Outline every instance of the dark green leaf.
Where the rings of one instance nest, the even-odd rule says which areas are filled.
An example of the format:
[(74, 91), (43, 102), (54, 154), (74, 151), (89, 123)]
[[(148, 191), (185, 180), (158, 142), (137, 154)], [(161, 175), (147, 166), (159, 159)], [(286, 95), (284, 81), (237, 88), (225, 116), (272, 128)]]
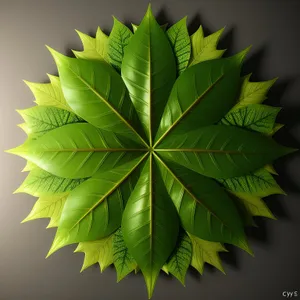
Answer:
[(136, 173), (133, 177), (129, 178), (144, 158), (133, 160), (128, 163), (105, 172), (99, 172), (71, 192), (66, 201), (61, 217), (58, 229), (54, 241), (50, 250), (48, 256), (62, 247), (73, 243), (97, 240), (106, 237), (115, 231), (121, 224), (122, 215), (126, 202), (129, 197), (136, 182)]
[(200, 238), (211, 241), (231, 243), (247, 251), (249, 251), (241, 220), (237, 211), (232, 201), (224, 189), (218, 183), (211, 179), (179, 166), (173, 163), (170, 169), (164, 162), (158, 158), (160, 164), (160, 168), (164, 182), (169, 194), (173, 201), (178, 211), (183, 228), (190, 233)]
[(149, 6), (147, 13), (129, 43), (126, 49), (122, 65), (122, 77), (129, 91), (133, 103), (136, 109), (146, 134), (149, 140), (150, 147), (152, 145), (152, 141), (159, 125), (160, 119), (167, 100), (168, 96), (176, 77), (176, 64), (172, 49), (167, 37), (156, 21)]
[(144, 276), (148, 291), (148, 296), (151, 297), (159, 272), (175, 247), (178, 235), (179, 224), (176, 210), (166, 190), (156, 165), (152, 160), (152, 154), (151, 153), (142, 171), (139, 179), (129, 199), (123, 214), (122, 227), (125, 242), (130, 252), (138, 264)]
[(259, 133), (252, 132), (232, 126), (216, 125), (212, 125), (177, 136), (173, 135), (166, 138), (156, 150), (163, 158), (176, 162), (188, 168), (206, 176), (224, 179), (244, 175), (260, 168), (281, 156), (285, 155), (296, 150), (281, 146), (271, 139)]
[(49, 48), (49, 50), (53, 56), (57, 65), (60, 77), (62, 89), (67, 102), (76, 114), (84, 119), (91, 124), (99, 128), (126, 135), (139, 141), (145, 144), (141, 137), (133, 127), (138, 128), (139, 124), (136, 113), (129, 97), (126, 87), (119, 74), (113, 68), (113, 67), (102, 61), (97, 61), (69, 58)]

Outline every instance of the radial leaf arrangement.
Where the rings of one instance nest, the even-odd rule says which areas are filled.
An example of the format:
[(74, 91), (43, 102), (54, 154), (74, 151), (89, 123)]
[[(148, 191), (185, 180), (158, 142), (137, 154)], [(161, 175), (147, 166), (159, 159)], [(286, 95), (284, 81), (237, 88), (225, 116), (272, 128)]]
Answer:
[(272, 176), (276, 173), (271, 164), (274, 160), (293, 151), (277, 143), (271, 136), (283, 126), (275, 121), (280, 108), (262, 104), (276, 79), (262, 82), (251, 82), (250, 75), (241, 78), (241, 67), (250, 47), (230, 57), (222, 58), (225, 50), (216, 49), (223, 29), (205, 37), (201, 26), (190, 36), (184, 18), (171, 27), (161, 26), (157, 23), (149, 7), (141, 23), (129, 29), (115, 18), (111, 33), (108, 37), (98, 28), (95, 39), (78, 31), (84, 50), (74, 52), (76, 58), (67, 57), (48, 47), (58, 67), (59, 77), (49, 75), (50, 83), (43, 84), (26, 82), (35, 97), (36, 106), (18, 111), (26, 122), (19, 126), (29, 135), (23, 145), (8, 151), (28, 160), (25, 170), (30, 173), (17, 191), (39, 197), (30, 214), (23, 222), (39, 218), (50, 218), (49, 227), (57, 227), (56, 236), (48, 255), (67, 245), (79, 243), (75, 252), (85, 252), (83, 270), (98, 262), (102, 271), (113, 263), (116, 269), (118, 282), (133, 271), (142, 271), (150, 299), (160, 271), (171, 274), (184, 284), (186, 273), (190, 265), (202, 274), (206, 262), (224, 272), (218, 253), (226, 250), (223, 243), (232, 244), (252, 254), (243, 227), (254, 225), (254, 215), (276, 219), (261, 198), (284, 193)]

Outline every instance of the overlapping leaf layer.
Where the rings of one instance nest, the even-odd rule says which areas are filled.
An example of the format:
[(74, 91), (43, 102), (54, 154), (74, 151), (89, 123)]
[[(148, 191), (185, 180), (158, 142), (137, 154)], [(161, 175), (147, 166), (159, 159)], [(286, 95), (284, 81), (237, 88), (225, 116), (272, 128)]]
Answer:
[(252, 254), (244, 232), (244, 226), (253, 224), (252, 216), (274, 217), (260, 198), (277, 193), (283, 193), (273, 177), (272, 161), (293, 151), (276, 143), (272, 136), (282, 125), (276, 123), (276, 117), (280, 109), (262, 104), (268, 91), (275, 81), (251, 82), (248, 75), (241, 80), (241, 66), (249, 48), (231, 57), (221, 58), (225, 51), (216, 48), (223, 29), (205, 37), (201, 26), (193, 35), (189, 36), (185, 18), (166, 30), (157, 23), (149, 7), (140, 25), (134, 25), (132, 31), (116, 19), (109, 37), (98, 28), (95, 39), (78, 31), (84, 47), (84, 51), (74, 51), (76, 58), (67, 57), (49, 48), (57, 65), (59, 77), (49, 75), (51, 83), (43, 84), (26, 82), (34, 94), (37, 106), (19, 111), (25, 122), (19, 126), (27, 133), (28, 138), (24, 144), (9, 151), (25, 158), (28, 162), (24, 171), (31, 171), (17, 192), (24, 192), (39, 198), (30, 214), (23, 222), (39, 218), (52, 218), (48, 227), (58, 227), (54, 241), (48, 255), (69, 244), (79, 243), (76, 252), (85, 252), (84, 269), (97, 262), (102, 270), (114, 263), (119, 281), (131, 272), (141, 270), (145, 279), (149, 298), (152, 295), (160, 270), (173, 275), (184, 284), (186, 273), (190, 264), (202, 274), (204, 263), (209, 263), (224, 272), (217, 252), (226, 251), (222, 243), (233, 244)]

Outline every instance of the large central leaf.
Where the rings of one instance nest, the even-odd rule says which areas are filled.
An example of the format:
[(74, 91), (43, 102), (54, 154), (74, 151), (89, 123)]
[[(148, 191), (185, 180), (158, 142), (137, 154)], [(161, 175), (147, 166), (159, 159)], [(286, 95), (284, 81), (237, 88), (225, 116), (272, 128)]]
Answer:
[(123, 215), (122, 228), (124, 235), (124, 239), (128, 247), (138, 264), (145, 278), (148, 290), (149, 297), (151, 297), (159, 272), (162, 267), (174, 248), (177, 240), (178, 228), (179, 224), (175, 207), (172, 202), (162, 181), (156, 164), (153, 160), (151, 153), (143, 169), (139, 180), (129, 199)]
[(141, 155), (145, 150), (139, 145), (123, 137), (113, 133), (99, 129), (87, 123), (80, 123), (76, 124), (69, 124), (53, 130), (35, 140), (29, 140), (28, 142), (12, 151), (36, 164), (41, 168), (55, 175), (67, 178), (81, 178), (90, 177), (99, 170), (108, 170), (115, 166), (119, 165)]
[(162, 113), (176, 77), (176, 64), (171, 46), (166, 35), (154, 18), (149, 5), (148, 11), (125, 50), (124, 58), (121, 66), (122, 77), (129, 91), (133, 103), (136, 109), (149, 141), (150, 146), (152, 146), (152, 140), (158, 127)]
[(169, 159), (182, 165), (203, 175), (215, 178), (226, 178), (243, 175), (258, 169), (273, 160), (294, 150), (282, 146), (278, 144), (273, 140), (258, 133), (250, 132), (236, 127), (216, 125), (212, 125), (195, 130), (186, 134), (169, 136), (162, 142), (157, 150), (163, 158)]

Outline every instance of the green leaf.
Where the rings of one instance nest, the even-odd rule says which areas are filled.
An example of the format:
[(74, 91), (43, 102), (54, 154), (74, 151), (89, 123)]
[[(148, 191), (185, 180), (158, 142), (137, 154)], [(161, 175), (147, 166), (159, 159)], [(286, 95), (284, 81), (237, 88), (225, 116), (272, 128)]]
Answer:
[(66, 192), (68, 192), (74, 189), (79, 185), (85, 181), (85, 179), (70, 179), (56, 176), (43, 170), (39, 168), (34, 168), (28, 175), (22, 184), (14, 193), (26, 193), (36, 197), (51, 196), (56, 194), (60, 194)]
[(273, 140), (259, 133), (253, 132), (232, 126), (216, 125), (204, 127), (197, 130), (191, 131), (185, 134), (169, 136), (164, 140), (156, 150), (162, 158), (170, 160), (206, 176), (223, 179), (245, 175), (258, 169), (278, 158), (296, 150), (287, 148), (278, 144)]
[[(132, 25), (133, 32), (135, 33), (138, 28), (139, 25), (134, 24), (130, 24)], [(163, 31), (167, 31), (166, 30), (168, 26), (167, 22), (166, 24), (161, 25), (160, 27)]]
[(78, 34), (82, 42), (84, 50), (82, 51), (75, 51), (73, 50), (74, 55), (78, 58), (89, 60), (97, 60), (109, 62), (108, 53), (108, 39), (107, 35), (104, 34), (100, 28), (99, 26), (96, 33), (96, 37), (94, 38), (77, 30), (76, 31)]
[(260, 216), (269, 218), (274, 219), (276, 219), (265, 203), (264, 203), (260, 197), (249, 194), (243, 193), (234, 193), (235, 196), (241, 201), (248, 212), (251, 216)]
[(130, 273), (135, 270), (138, 266), (131, 254), (129, 252), (124, 240), (122, 231), (123, 230), (119, 229), (115, 232), (114, 236), (113, 245), (113, 249), (114, 265), (116, 269), (117, 273), (117, 282), (119, 282), (120, 281)]
[(241, 127), (255, 131), (267, 134), (271, 134), (275, 125), (275, 121), (278, 114), (281, 108), (268, 106), (259, 104), (249, 104), (251, 105), (244, 106), (240, 108), (232, 110), (221, 120), (221, 124), (234, 126)]
[(176, 64), (172, 49), (167, 37), (156, 21), (149, 6), (147, 13), (127, 46), (121, 68), (122, 77), (129, 91), (130, 96), (138, 114), (145, 132), (149, 141), (149, 145), (152, 146), (152, 140), (158, 128), (162, 113), (176, 77)]
[(42, 197), (37, 200), (31, 212), (30, 213), (22, 222), (23, 223), (33, 220), (43, 218), (50, 218), (50, 221), (47, 227), (47, 228), (58, 227), (59, 222), (61, 215), (68, 193), (64, 193), (62, 194), (47, 196)]
[(84, 261), (81, 272), (98, 262), (100, 267), (101, 273), (109, 266), (113, 263), (113, 240), (114, 234), (109, 236), (99, 240), (87, 242), (79, 242), (78, 246), (74, 252), (82, 252), (85, 254)]
[(129, 42), (133, 34), (132, 33), (129, 29), (129, 28), (119, 21), (114, 17), (114, 24), (110, 36), (109, 34), (108, 43), (108, 50), (109, 48), (108, 54), (110, 63), (116, 70), (120, 71), (121, 69), (121, 65), (123, 60), (124, 54), (125, 49)]
[(185, 277), (189, 266), (191, 262), (192, 254), (192, 245), (191, 241), (189, 237), (186, 233), (181, 233), (178, 241), (177, 246), (174, 252), (171, 256), (167, 263), (167, 271), (173, 275), (185, 286)]
[(92, 61), (70, 58), (63, 55), (49, 48), (49, 50), (53, 56), (57, 65), (61, 81), (62, 90), (68, 103), (75, 113), (91, 124), (99, 128), (126, 135), (145, 144), (142, 138), (134, 128), (133, 124), (137, 129), (139, 124), (137, 116), (128, 94), (126, 87), (118, 73), (109, 65), (102, 61)]
[(146, 282), (149, 299), (152, 295), (153, 291), (160, 270), (163, 266), (175, 247), (178, 235), (179, 225), (177, 214), (171, 199), (169, 198), (158, 170), (151, 153), (142, 171), (139, 179), (130, 197), (123, 213), (122, 228), (125, 242), (130, 252), (139, 266), (142, 272)]
[(225, 28), (225, 27), (210, 35), (204, 38), (204, 34), (202, 26), (200, 26), (198, 30), (191, 36), (191, 42), (192, 50), (189, 67), (190, 66), (192, 66), (201, 62), (209, 60), (221, 58), (224, 53), (227, 50), (218, 50), (217, 47), (220, 37), (223, 32)]
[[(159, 144), (162, 139), (170, 133), (174, 134), (185, 133), (200, 127), (213, 124), (219, 121), (230, 109), (234, 105), (238, 91), (240, 79), (240, 66), (242, 61), (248, 50), (247, 49), (242, 52), (235, 55), (229, 58), (204, 62), (196, 65), (186, 70), (176, 81), (170, 95), (163, 114), (158, 132), (156, 136), (156, 141), (155, 146)], [(218, 107), (218, 109), (213, 108)]]
[(29, 161), (27, 161), (25, 166), (22, 171), (23, 172), (27, 172), (31, 171), (36, 168), (38, 167), (33, 163)]
[(243, 229), (242, 222), (236, 209), (232, 201), (224, 189), (215, 181), (211, 179), (195, 173), (179, 166), (175, 164), (166, 165), (163, 161), (158, 158), (160, 165), (160, 169), (165, 185), (172, 200), (177, 209), (182, 225), (185, 230), (198, 237), (206, 240), (224, 242), (233, 244), (251, 253), (249, 249)]
[(186, 22), (186, 17), (179, 21), (167, 30), (167, 35), (172, 46), (176, 58), (177, 68), (177, 72), (179, 76), (185, 69), (186, 69), (189, 62), (191, 51), (191, 45), (187, 27)]
[(34, 95), (35, 97), (35, 101), (38, 105), (47, 106), (51, 106), (67, 110), (72, 111), (72, 110), (67, 103), (62, 91), (59, 77), (48, 74), (47, 74), (50, 80), (50, 83), (37, 83), (29, 82), (24, 80), (24, 81), (28, 86)]
[(120, 227), (121, 223), (122, 214), (127, 201), (137, 180), (135, 172), (133, 177), (129, 178), (144, 158), (132, 160), (128, 163), (105, 172), (99, 172), (71, 192), (66, 201), (62, 214), (57, 232), (48, 256), (64, 246), (74, 243), (96, 240), (103, 238), (113, 233), (116, 229)]
[(87, 123), (79, 123), (77, 124), (69, 124), (53, 130), (47, 133), (35, 140), (30, 140), (17, 148), (9, 150), (8, 152), (21, 156), (31, 161), (41, 168), (57, 176), (69, 178), (84, 178), (92, 176), (99, 170), (108, 170), (116, 166), (129, 161), (143, 154), (145, 150), (134, 144), (130, 141), (121, 136), (118, 136), (108, 131), (98, 129)]
[(77, 123), (79, 122), (83, 122), (85, 121), (73, 113), (69, 111), (62, 109), (54, 107), (48, 106), (36, 106), (27, 109), (21, 110), (16, 110), (22, 117), (26, 123), (26, 129), (23, 128), (27, 134), (28, 138), (35, 139), (38, 137), (43, 135), (49, 131), (67, 124)]
[(242, 176), (225, 179), (218, 179), (220, 183), (222, 183), (225, 188), (235, 193), (245, 193), (255, 197), (266, 197), (273, 194), (285, 194), (283, 190), (279, 186), (271, 174), (265, 169), (260, 169), (252, 173)]
[(250, 78), (252, 74), (250, 74), (244, 77), (238, 101), (238, 106), (244, 105), (255, 104), (259, 104), (263, 102), (263, 101), (267, 99), (267, 94), (269, 90), (274, 84), (278, 78), (275, 78), (271, 80), (259, 82), (250, 82)]
[(223, 273), (225, 274), (224, 270), (222, 266), (221, 261), (219, 257), (218, 252), (227, 252), (227, 250), (219, 243), (206, 241), (198, 238), (190, 234), (189, 233), (190, 240), (191, 238), (193, 248), (192, 253), (193, 253), (192, 258), (191, 264), (202, 276), (204, 269), (204, 263), (208, 263), (212, 265), (218, 269)]

